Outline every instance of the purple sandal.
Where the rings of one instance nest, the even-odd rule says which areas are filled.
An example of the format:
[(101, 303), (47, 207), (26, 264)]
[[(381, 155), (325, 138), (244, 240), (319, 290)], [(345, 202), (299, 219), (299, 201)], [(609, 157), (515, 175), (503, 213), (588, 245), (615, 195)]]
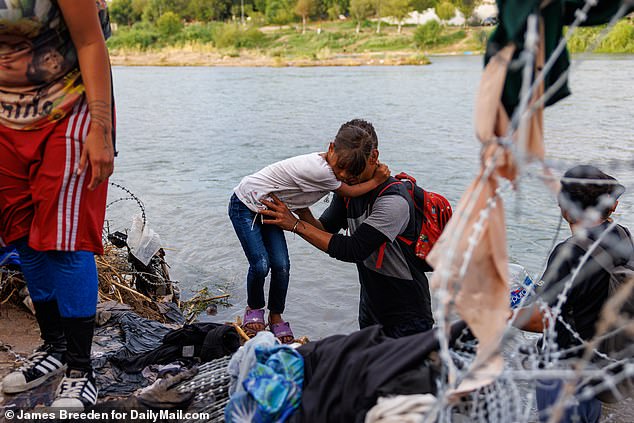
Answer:
[(294, 335), (290, 327), (290, 323), (285, 321), (278, 323), (269, 323), (270, 330), (277, 339), (283, 344), (290, 344), (294, 342)]
[(265, 313), (264, 309), (246, 309), (245, 312), (242, 324), (242, 328), (246, 334), (250, 337), (255, 336), (259, 332), (265, 330), (266, 326), (264, 318)]

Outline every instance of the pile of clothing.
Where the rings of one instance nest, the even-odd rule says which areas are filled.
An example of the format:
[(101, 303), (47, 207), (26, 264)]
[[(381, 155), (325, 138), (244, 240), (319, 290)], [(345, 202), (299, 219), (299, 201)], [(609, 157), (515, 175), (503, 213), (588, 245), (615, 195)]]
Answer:
[(100, 392), (100, 397), (119, 397), (126, 396), (153, 383), (156, 379), (188, 369), (194, 366), (233, 354), (240, 346), (240, 337), (233, 326), (215, 323), (198, 323), (182, 325), (171, 325), (144, 318), (134, 313), (129, 305), (110, 302), (99, 304), (97, 318), (100, 324), (95, 330), (92, 362)]
[[(231, 377), (229, 392), (230, 400), (225, 412), (226, 422), (308, 422), (323, 421), (378, 422), (390, 417), (401, 418), (411, 413), (419, 417), (430, 411), (435, 401), (437, 382), (440, 375), (440, 361), (436, 353), (440, 349), (436, 330), (400, 338), (387, 337), (380, 326), (372, 326), (348, 335), (337, 335), (296, 347), (282, 345), (268, 332), (261, 332), (240, 348), (230, 361), (228, 372)], [(464, 322), (458, 322), (451, 327), (451, 345), (473, 339)]]

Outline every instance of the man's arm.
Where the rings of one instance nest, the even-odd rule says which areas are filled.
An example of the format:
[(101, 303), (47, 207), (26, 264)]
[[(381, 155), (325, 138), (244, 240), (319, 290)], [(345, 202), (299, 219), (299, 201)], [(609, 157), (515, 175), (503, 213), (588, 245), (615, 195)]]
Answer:
[(283, 202), (271, 194), (272, 201), (261, 201), (269, 208), (260, 212), (270, 218), (264, 220), (264, 224), (275, 224), (283, 229), (296, 233), (314, 246), (327, 253), (332, 257), (343, 261), (354, 262), (362, 261), (381, 246), (384, 242), (389, 241), (387, 237), (377, 230), (369, 225), (363, 224), (358, 228), (352, 236), (347, 236), (326, 232), (303, 220), (293, 215)]
[(324, 227), (320, 221), (316, 219), (309, 208), (301, 208), (294, 211), (300, 219), (305, 222), (315, 227), (320, 230), (325, 231)]
[(347, 236), (339, 234), (334, 234), (329, 243), (327, 253), (332, 257), (342, 261), (357, 263), (362, 261), (369, 257), (373, 252), (378, 250), (384, 244), (391, 241), (385, 235), (370, 225), (362, 223), (351, 236)]
[(388, 179), (390, 175), (390, 171), (386, 164), (380, 163), (376, 169), (372, 178), (364, 182), (353, 185), (349, 185), (345, 183), (341, 184), (340, 188), (334, 191), (337, 194), (344, 197), (359, 197), (371, 191), (380, 185)]
[(304, 221), (292, 214), (286, 205), (275, 195), (270, 194), (272, 201), (262, 200), (260, 201), (268, 208), (260, 211), (261, 214), (267, 217), (263, 221), (264, 224), (274, 224), (285, 230), (296, 233), (313, 245), (319, 249), (325, 252), (327, 251), (329, 242), (333, 235), (318, 228)]
[(348, 228), (347, 213), (347, 208), (346, 203), (349, 199), (344, 198), (334, 193), (329, 205), (322, 213), (318, 220), (320, 225), (315, 225), (317, 228), (321, 227), (324, 231), (332, 233), (338, 233), (340, 230)]

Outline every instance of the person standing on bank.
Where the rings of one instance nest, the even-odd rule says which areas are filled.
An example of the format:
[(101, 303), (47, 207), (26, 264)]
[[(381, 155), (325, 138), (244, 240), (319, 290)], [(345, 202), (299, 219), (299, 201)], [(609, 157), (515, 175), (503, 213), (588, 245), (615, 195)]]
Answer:
[(3, 393), (18, 393), (34, 388), (53, 376), (65, 371), (52, 406), (79, 409), (96, 404), (97, 394), (90, 358), (96, 310), (98, 282), (94, 254), (103, 254), (102, 236), (107, 190), (107, 178), (112, 174), (114, 165), (114, 124), (110, 65), (105, 40), (110, 32), (105, 0), (37, 0), (30, 2), (0, 2), (0, 172), (0, 244), (16, 245), (44, 344), (16, 371), (6, 376), (2, 382)]
[[(537, 292), (550, 306), (542, 309), (536, 304), (522, 308), (514, 325), (524, 330), (539, 333), (544, 332), (549, 320), (559, 303), (559, 298), (567, 284), (572, 283), (561, 305), (561, 319), (555, 319), (555, 337), (553, 346), (557, 348), (559, 359), (575, 359), (583, 354), (583, 343), (591, 340), (597, 335), (596, 326), (605, 303), (608, 299), (611, 271), (619, 266), (634, 262), (634, 246), (629, 229), (618, 224), (611, 227), (611, 216), (618, 204), (618, 199), (626, 189), (614, 178), (591, 165), (580, 165), (569, 169), (563, 176), (558, 200), (562, 217), (569, 225), (573, 235), (557, 245), (549, 256), (547, 266)], [(536, 380), (536, 399), (540, 422), (550, 421), (550, 415), (564, 386), (564, 379)], [(574, 401), (574, 405), (567, 404), (559, 423), (579, 422), (598, 423), (601, 415), (601, 402), (597, 397)], [(590, 246), (600, 238), (594, 253), (576, 270)], [(548, 342), (543, 340), (539, 342), (544, 350), (549, 348)]]
[[(336, 194), (330, 205), (318, 220), (314, 218), (308, 209), (297, 210), (298, 218), (277, 198), (273, 196), (271, 201), (262, 201), (269, 208), (260, 212), (268, 217), (264, 222), (298, 234), (313, 245), (338, 260), (356, 263), (361, 287), (358, 319), (361, 328), (380, 323), (388, 336), (399, 337), (429, 330), (433, 327), (430, 293), (423, 262), (400, 238), (413, 239), (417, 237), (414, 215), (414, 204), (404, 184), (391, 177), (383, 183), (368, 193), (355, 198), (349, 198)], [(350, 176), (344, 181), (351, 185), (363, 183), (372, 179), (379, 166), (378, 140), (373, 126), (367, 121), (356, 119), (341, 125), (340, 132), (356, 127), (372, 136), (372, 149), (364, 164), (362, 172), (357, 176)], [(340, 229), (349, 229), (350, 235), (337, 234)]]
[(359, 174), (363, 169), (373, 147), (371, 136), (361, 128), (351, 127), (338, 133), (326, 152), (300, 155), (272, 164), (257, 172), (242, 179), (230, 200), (229, 216), (249, 262), (247, 278), (247, 308), (244, 315), (243, 328), (250, 336), (265, 329), (264, 310), (265, 303), (264, 290), (265, 278), (270, 270), (271, 276), (268, 303), (269, 312), (268, 325), (275, 336), (283, 343), (291, 343), (295, 339), (288, 322), (282, 320), (289, 280), (290, 262), (283, 231), (273, 226), (263, 225), (261, 213), (265, 208), (263, 203), (274, 194), (293, 210), (302, 209), (314, 204), (331, 191), (350, 197), (354, 197), (365, 194), (385, 181), (389, 176), (389, 169), (384, 165), (365, 183), (352, 186), (341, 182)]

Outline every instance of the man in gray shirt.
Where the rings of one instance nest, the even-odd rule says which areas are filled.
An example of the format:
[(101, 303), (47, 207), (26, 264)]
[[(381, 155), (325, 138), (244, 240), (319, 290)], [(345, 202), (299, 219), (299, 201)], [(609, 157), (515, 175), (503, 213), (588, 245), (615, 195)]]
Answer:
[[(270, 208), (261, 213), (268, 217), (265, 222), (296, 233), (313, 245), (339, 260), (356, 263), (361, 287), (359, 309), (359, 324), (361, 328), (380, 323), (388, 336), (399, 337), (431, 329), (434, 322), (432, 316), (429, 286), (425, 274), (426, 264), (414, 254), (414, 250), (404, 240), (416, 240), (417, 235), (413, 202), (404, 184), (392, 177), (372, 191), (357, 198), (344, 198), (337, 195), (318, 220), (314, 218), (308, 209), (299, 212), (296, 218), (279, 199), (264, 203)], [(349, 126), (356, 126), (368, 132), (376, 142), (364, 170), (359, 176), (353, 178), (343, 169), (336, 169), (339, 178), (350, 185), (371, 179), (379, 163), (378, 141), (372, 124), (362, 120), (357, 119), (343, 124), (340, 130)], [(339, 234), (340, 229), (348, 229), (349, 235)]]

